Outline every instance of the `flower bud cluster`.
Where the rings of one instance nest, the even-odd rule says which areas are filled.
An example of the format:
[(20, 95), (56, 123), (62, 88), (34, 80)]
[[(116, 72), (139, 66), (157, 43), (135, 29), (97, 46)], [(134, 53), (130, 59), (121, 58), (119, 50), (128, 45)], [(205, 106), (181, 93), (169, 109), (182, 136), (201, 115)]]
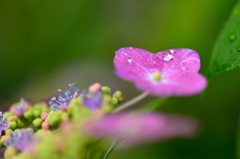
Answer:
[[(7, 146), (5, 153), (5, 158), (10, 158), (14, 156), (21, 156), (23, 151), (29, 151), (31, 155), (35, 154), (35, 148), (34, 144), (38, 145), (42, 151), (51, 151), (45, 147), (49, 144), (36, 144), (38, 139), (45, 139), (44, 142), (64, 142), (55, 137), (56, 134), (50, 133), (54, 130), (58, 131), (59, 134), (67, 132), (70, 133), (75, 132), (68, 128), (66, 130), (66, 124), (59, 130), (60, 125), (63, 123), (70, 123), (69, 126), (74, 126), (73, 122), (78, 122), (87, 118), (92, 117), (103, 116), (112, 112), (114, 106), (119, 103), (123, 102), (125, 98), (121, 91), (117, 91), (111, 96), (111, 89), (106, 86), (102, 86), (98, 83), (94, 83), (87, 90), (83, 90), (80, 94), (80, 90), (76, 88), (76, 84), (69, 84), (70, 90), (64, 93), (64, 96), (60, 88), (58, 91), (60, 94), (57, 101), (55, 97), (51, 98), (49, 105), (43, 102), (33, 104), (21, 98), (20, 102), (12, 105), (9, 110), (3, 114), (0, 111), (0, 116), (2, 124), (0, 128), (2, 133), (0, 140), (0, 146), (3, 147)], [(62, 149), (66, 146), (53, 148), (57, 151), (64, 150)], [(78, 132), (74, 135), (82, 138), (82, 136), (87, 137)], [(81, 139), (83, 143), (87, 144), (91, 140), (89, 139), (85, 140)], [(72, 138), (65, 141), (73, 143), (76, 139)], [(75, 147), (78, 149), (85, 146), (84, 145)], [(47, 141), (45, 136), (54, 136), (54, 137), (49, 137)], [(34, 149), (31, 148), (27, 145), (32, 145)], [(68, 145), (72, 147), (72, 144)], [(39, 154), (45, 154), (44, 152)]]

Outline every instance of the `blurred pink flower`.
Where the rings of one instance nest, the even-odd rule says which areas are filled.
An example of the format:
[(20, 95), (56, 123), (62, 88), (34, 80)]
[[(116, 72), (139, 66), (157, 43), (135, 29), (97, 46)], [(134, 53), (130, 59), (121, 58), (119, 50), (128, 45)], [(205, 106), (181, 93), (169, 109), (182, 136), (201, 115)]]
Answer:
[(114, 59), (114, 64), (116, 69), (115, 73), (120, 77), (126, 80), (134, 82), (137, 88), (142, 91), (147, 91), (151, 94), (157, 96), (182, 96), (193, 95), (199, 93), (203, 91), (207, 84), (206, 78), (198, 73), (200, 66), (200, 58), (197, 52), (193, 50), (187, 49), (171, 49), (154, 54), (145, 50), (137, 48), (130, 47), (126, 47), (118, 50)]
[(154, 113), (150, 114), (142, 113), (139, 114), (135, 113), (121, 113), (107, 116), (102, 118), (88, 121), (84, 124), (84, 130), (88, 133), (86, 134), (91, 134), (100, 138), (104, 137), (104, 136), (112, 138), (113, 140), (124, 139), (123, 143), (130, 145), (145, 142), (149, 142), (159, 140), (163, 140), (174, 137), (192, 137), (195, 135), (197, 127), (197, 122), (194, 120), (189, 118), (172, 115), (166, 115), (159, 113)]

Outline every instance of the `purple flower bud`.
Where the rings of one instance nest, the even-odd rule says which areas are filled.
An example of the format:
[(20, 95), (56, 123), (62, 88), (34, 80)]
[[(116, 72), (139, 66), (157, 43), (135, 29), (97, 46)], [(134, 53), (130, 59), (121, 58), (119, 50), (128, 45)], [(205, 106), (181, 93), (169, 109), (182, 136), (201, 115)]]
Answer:
[(81, 93), (80, 97), (81, 96), (83, 101), (83, 105), (87, 107), (92, 110), (94, 110), (100, 107), (102, 103), (102, 99), (103, 95), (101, 91), (99, 90), (93, 91), (89, 91), (85, 90)]
[(19, 116), (19, 117), (23, 116), (24, 112), (29, 108), (29, 105), (27, 101), (22, 98), (20, 100), (21, 104), (14, 107), (13, 111), (15, 115)]

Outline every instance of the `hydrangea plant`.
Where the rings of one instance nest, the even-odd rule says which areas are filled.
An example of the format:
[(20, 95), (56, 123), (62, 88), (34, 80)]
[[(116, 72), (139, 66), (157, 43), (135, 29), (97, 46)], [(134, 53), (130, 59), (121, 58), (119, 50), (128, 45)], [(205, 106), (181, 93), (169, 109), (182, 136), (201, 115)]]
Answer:
[[(36, 158), (34, 159), (51, 158), (107, 158), (111, 151), (118, 145), (124, 148), (142, 143), (158, 141), (176, 137), (193, 137), (197, 134), (198, 123), (195, 119), (171, 114), (166, 114), (158, 112), (152, 113), (148, 111), (136, 110), (121, 112), (121, 111), (137, 102), (147, 95), (152, 95), (156, 97), (171, 96), (183, 96), (194, 95), (203, 91), (207, 84), (206, 79), (198, 73), (200, 66), (200, 58), (196, 51), (188, 49), (171, 49), (154, 54), (138, 48), (126, 47), (116, 51), (116, 55), (114, 61), (116, 75), (124, 79), (135, 83), (136, 87), (145, 93), (125, 103), (125, 96), (121, 91), (117, 91), (112, 94), (109, 87), (96, 83), (81, 91), (77, 87), (76, 83), (69, 84), (69, 90), (63, 93), (59, 88), (58, 92), (61, 94), (57, 97), (52, 97), (49, 102), (32, 103), (21, 98), (20, 103), (13, 104), (5, 114), (0, 113), (1, 124), (0, 126), (1, 132), (0, 147), (6, 147), (5, 158), (21, 159)], [(107, 151), (103, 151), (109, 143), (114, 143)]]

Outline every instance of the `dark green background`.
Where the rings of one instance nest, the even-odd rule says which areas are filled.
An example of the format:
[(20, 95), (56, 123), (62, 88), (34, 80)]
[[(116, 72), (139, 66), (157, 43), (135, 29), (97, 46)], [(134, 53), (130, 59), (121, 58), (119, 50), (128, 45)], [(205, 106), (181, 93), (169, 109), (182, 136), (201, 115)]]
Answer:
[[(88, 87), (91, 83), (97, 82), (111, 86), (114, 90), (121, 89), (129, 99), (140, 93), (131, 84), (116, 77), (113, 73), (114, 69), (112, 60), (117, 49), (127, 46), (133, 46), (155, 52), (167, 49), (171, 46), (178, 48), (188, 48), (196, 50), (201, 55), (201, 73), (206, 74), (213, 47), (218, 35), (231, 12), (236, 0), (137, 0), (70, 0), (66, 1), (62, 0), (24, 0), (20, 1), (14, 0), (1, 0), (0, 5), (0, 106), (5, 107), (19, 100), (21, 96), (35, 101), (46, 99), (55, 94), (58, 88), (67, 89), (67, 83), (77, 82), (80, 89)], [(178, 139), (165, 142), (139, 146), (131, 149), (114, 151), (109, 157), (113, 159), (129, 158), (148, 159), (230, 159), (235, 157), (236, 131), (239, 109), (240, 70), (235, 70), (220, 75), (210, 81), (207, 89), (202, 95), (191, 97), (174, 97), (167, 101), (160, 109), (167, 112), (173, 112), (191, 116), (199, 119), (203, 126), (198, 138), (191, 140)]]

